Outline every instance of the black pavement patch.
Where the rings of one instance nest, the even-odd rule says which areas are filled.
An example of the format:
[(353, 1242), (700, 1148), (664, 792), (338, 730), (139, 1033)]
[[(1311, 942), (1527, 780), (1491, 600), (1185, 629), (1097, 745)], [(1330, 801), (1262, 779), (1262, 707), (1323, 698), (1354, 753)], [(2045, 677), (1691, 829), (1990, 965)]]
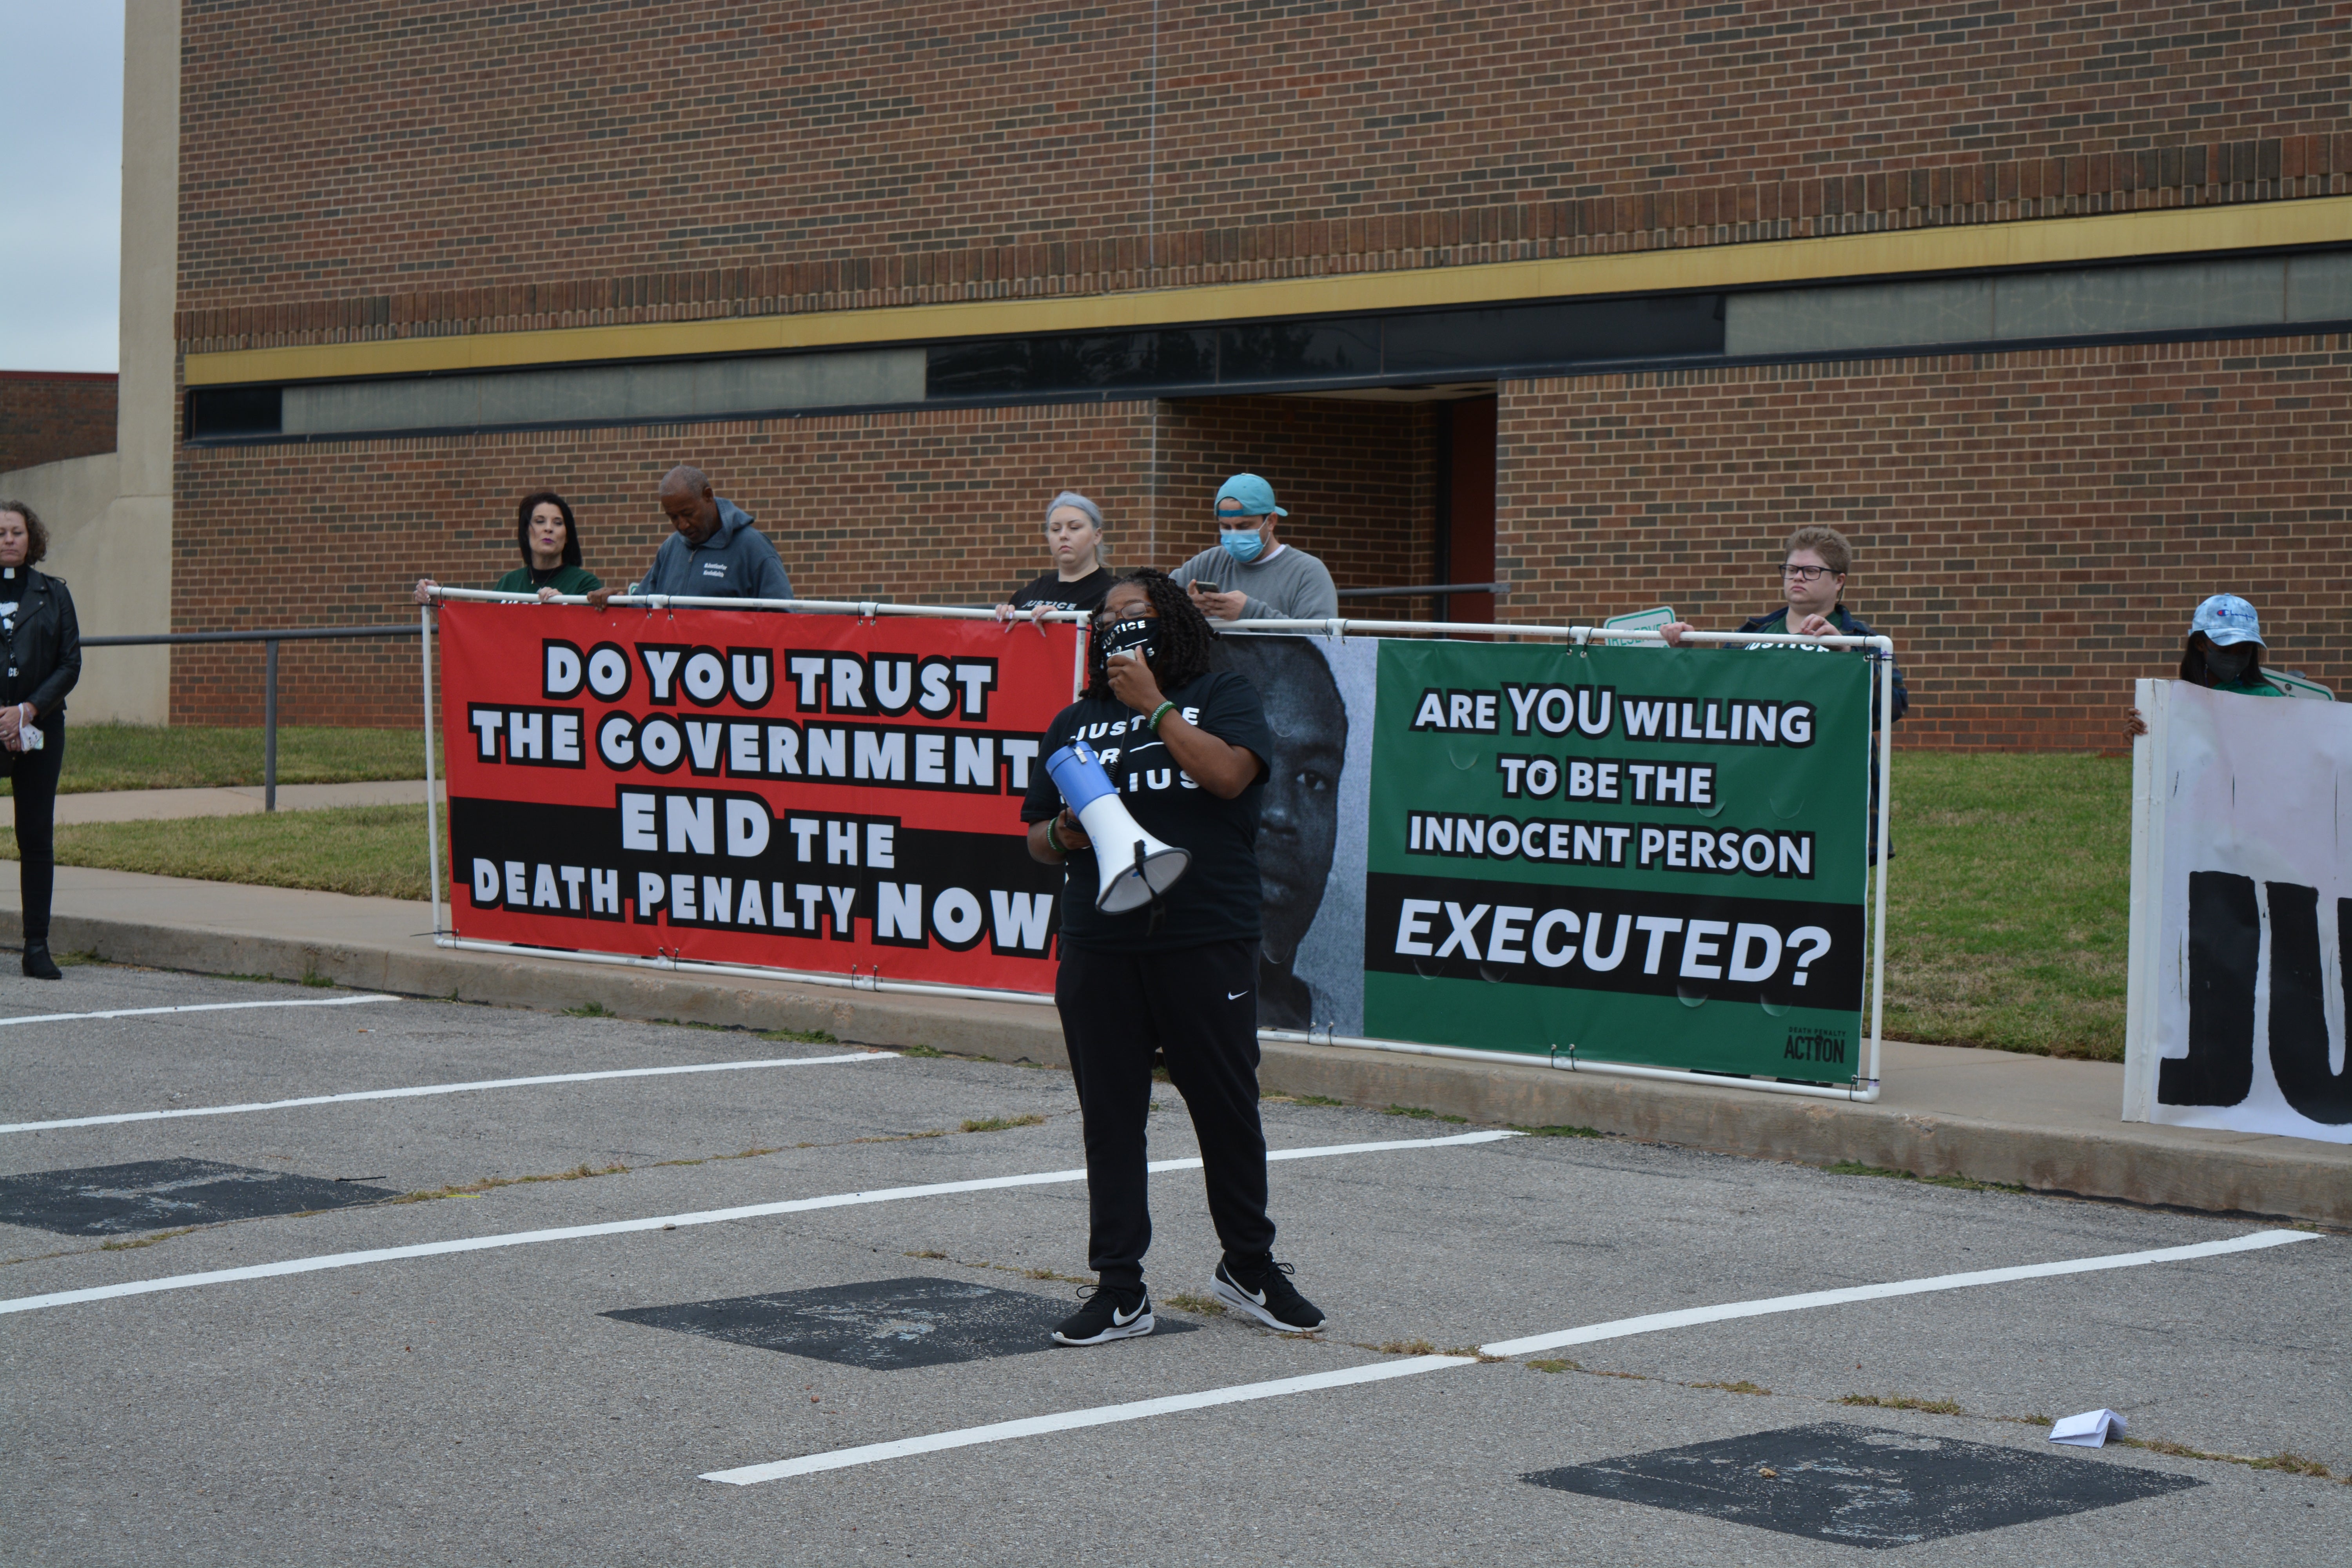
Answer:
[[(614, 1310), (603, 1316), (843, 1364), (882, 1370), (943, 1364), (1053, 1350), (1050, 1331), (1076, 1310), (1076, 1301), (943, 1279), (913, 1277), (669, 1306)], [(1196, 1326), (1156, 1313), (1157, 1334), (1192, 1331)]]
[(0, 1223), (79, 1236), (114, 1235), (362, 1205), (398, 1195), (393, 1189), (184, 1158), (26, 1173), (0, 1179)]
[(2097, 1509), (2205, 1484), (2194, 1479), (2105, 1462), (1837, 1423), (1822, 1423), (1528, 1474), (1522, 1479), (1555, 1489), (1660, 1507), (1855, 1547), (1886, 1548), (1986, 1531)]

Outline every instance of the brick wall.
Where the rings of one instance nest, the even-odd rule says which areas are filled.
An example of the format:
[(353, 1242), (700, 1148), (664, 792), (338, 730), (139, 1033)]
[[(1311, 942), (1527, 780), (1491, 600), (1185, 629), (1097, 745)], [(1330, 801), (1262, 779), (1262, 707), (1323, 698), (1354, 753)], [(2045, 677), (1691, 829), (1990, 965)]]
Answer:
[[(1242, 399), (1157, 405), (1142, 403), (965, 410), (361, 443), (183, 449), (175, 487), (173, 624), (181, 630), (387, 623), (414, 616), (409, 592), (419, 574), (460, 586), (487, 586), (519, 563), (512, 510), (520, 496), (545, 485), (573, 503), (587, 566), (618, 587), (640, 575), (668, 528), (654, 500), (659, 476), (680, 459), (704, 466), (721, 493), (759, 516), (803, 596), (961, 604), (991, 603), (1049, 567), (1041, 542), (1045, 504), (1063, 487), (1086, 491), (1104, 509), (1115, 566), (1174, 565), (1214, 540), (1207, 519), (1217, 482), (1240, 468), (1267, 473), (1294, 515), (1289, 539), (1328, 560), (1341, 585), (1421, 581), (1430, 554), (1431, 422), (1420, 405), (1308, 399)], [(405, 725), (415, 717), (417, 668), (411, 644), (281, 644), (281, 713), (286, 721)], [(173, 659), (174, 722), (257, 722), (262, 706), (258, 649), (184, 648)]]
[(2275, 665), (2300, 669), (2352, 699), (2352, 339), (2342, 334), (1507, 382), (1501, 401), (1498, 558), (1516, 587), (1505, 616), (1521, 622), (1586, 620), (1667, 602), (1696, 624), (1727, 629), (1780, 602), (1772, 573), (1787, 532), (1810, 521), (1837, 526), (1858, 550), (1846, 602), (1898, 643), (1915, 705), (1899, 734), (1906, 742), (1947, 748), (2116, 748), (2132, 677), (2173, 674), (2192, 607), (2213, 592), (2241, 593), (2259, 607)]
[(1627, 0), (1568, 8), (1422, 0), (1373, 7), (1177, 3), (1144, 4), (1054, 13), (1003, 2), (782, 6), (684, 0), (559, 10), (419, 0), (382, 7), (191, 0), (184, 24), (180, 338), (193, 350), (1164, 286), (2340, 193), (2352, 188), (2352, 1), (2013, 5), (1752, 1), (1693, 8)]
[[(2276, 660), (2352, 695), (2352, 535), (2344, 504), (2352, 453), (2352, 341), (2339, 335), (1851, 362), (1506, 383), (1500, 404), (1497, 551), (1507, 621), (1586, 621), (1664, 602), (1702, 625), (1724, 626), (1775, 604), (1779, 542), (1805, 521), (1839, 526), (1860, 552), (1848, 602), (1898, 641), (1916, 700), (1905, 743), (1958, 747), (2112, 747), (2132, 676), (2169, 671), (2191, 607), (2211, 591), (2244, 593), (2263, 610)], [(1105, 506), (1118, 565), (1173, 564), (1207, 543), (1214, 484), (1239, 468), (1266, 473), (1295, 514), (1286, 537), (1327, 560), (1341, 585), (1419, 580), (1431, 559), (1432, 412), (1423, 405), (1280, 398), (936, 412), (327, 446), (186, 449), (178, 479), (174, 624), (183, 629), (404, 619), (415, 576), (485, 585), (514, 563), (512, 501), (544, 483), (573, 500), (590, 566), (618, 584), (638, 573), (663, 535), (653, 489), (670, 462), (693, 458), (775, 538), (803, 595), (986, 603), (1042, 569), (1042, 505), (1066, 484)], [(414, 715), (415, 649), (407, 646), (286, 645), (283, 702), (288, 721), (406, 724)], [(174, 721), (251, 722), (259, 715), (258, 654), (186, 649), (174, 661)]]
[[(660, 476), (676, 461), (693, 460), (711, 475), (719, 493), (753, 512), (779, 548), (799, 593), (809, 597), (893, 597), (905, 602), (988, 603), (1047, 567), (1041, 538), (1045, 502), (1065, 486), (1094, 494), (1116, 525), (1146, 509), (1150, 410), (1147, 404), (996, 411), (971, 410), (305, 446), (184, 449), (176, 480), (173, 625), (181, 629), (383, 622), (414, 616), (409, 589), (421, 574), (458, 586), (487, 586), (519, 563), (513, 510), (520, 496), (544, 485), (573, 503), (586, 565), (616, 587), (640, 576), (668, 528), (654, 500)], [(416, 717), (415, 651), (285, 644), (280, 710), (288, 721), (405, 725)], [(174, 722), (254, 722), (260, 710), (258, 657), (184, 648), (173, 662)]]
[(0, 473), (70, 458), (111, 452), (116, 449), (118, 390), (116, 374), (98, 374), (0, 372)]

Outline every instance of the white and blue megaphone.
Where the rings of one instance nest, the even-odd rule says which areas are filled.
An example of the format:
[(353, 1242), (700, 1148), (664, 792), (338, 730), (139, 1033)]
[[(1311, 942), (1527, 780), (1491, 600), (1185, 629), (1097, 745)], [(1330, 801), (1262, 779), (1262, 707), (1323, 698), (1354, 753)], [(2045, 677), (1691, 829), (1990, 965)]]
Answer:
[(1190, 850), (1165, 844), (1140, 827), (1127, 810), (1097, 756), (1082, 740), (1076, 740), (1047, 756), (1045, 766), (1058, 791), (1085, 830), (1101, 867), (1097, 910), (1117, 914), (1139, 908), (1173, 885), (1189, 869)]

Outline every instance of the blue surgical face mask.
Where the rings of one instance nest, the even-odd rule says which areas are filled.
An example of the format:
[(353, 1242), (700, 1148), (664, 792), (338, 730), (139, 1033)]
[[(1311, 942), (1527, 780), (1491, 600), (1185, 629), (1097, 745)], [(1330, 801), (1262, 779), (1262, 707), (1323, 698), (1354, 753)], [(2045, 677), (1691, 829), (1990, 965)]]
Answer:
[(1257, 529), (1220, 529), (1220, 540), (1223, 549), (1238, 563), (1246, 563), (1257, 559), (1264, 547), (1264, 537)]

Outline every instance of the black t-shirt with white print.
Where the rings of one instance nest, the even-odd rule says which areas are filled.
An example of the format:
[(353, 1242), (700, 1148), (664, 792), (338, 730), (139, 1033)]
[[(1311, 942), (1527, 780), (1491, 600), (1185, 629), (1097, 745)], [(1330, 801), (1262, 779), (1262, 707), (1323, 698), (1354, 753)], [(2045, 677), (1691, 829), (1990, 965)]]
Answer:
[(1040, 606), (1052, 610), (1091, 612), (1097, 608), (1118, 578), (1106, 568), (1100, 568), (1076, 580), (1064, 581), (1057, 573), (1044, 574), (1016, 593), (1009, 602), (1015, 609), (1033, 610)]
[[(1142, 715), (1113, 698), (1082, 700), (1063, 710), (1047, 728), (1023, 809), (1023, 821), (1034, 823), (1055, 816), (1066, 805), (1041, 760), (1078, 736), (1098, 753), (1136, 824), (1165, 842), (1192, 851), (1187, 873), (1162, 896), (1156, 923), (1150, 905), (1122, 914), (1105, 914), (1095, 907), (1100, 869), (1091, 848), (1074, 849), (1068, 857), (1060, 938), (1067, 945), (1096, 952), (1168, 952), (1260, 936), (1260, 893), (1255, 845), (1265, 770), (1237, 797), (1224, 801), (1195, 784), (1178, 768)], [(1272, 754), (1272, 739), (1257, 691), (1244, 677), (1216, 670), (1164, 693), (1190, 722), (1233, 745), (1247, 748), (1264, 763)]]

